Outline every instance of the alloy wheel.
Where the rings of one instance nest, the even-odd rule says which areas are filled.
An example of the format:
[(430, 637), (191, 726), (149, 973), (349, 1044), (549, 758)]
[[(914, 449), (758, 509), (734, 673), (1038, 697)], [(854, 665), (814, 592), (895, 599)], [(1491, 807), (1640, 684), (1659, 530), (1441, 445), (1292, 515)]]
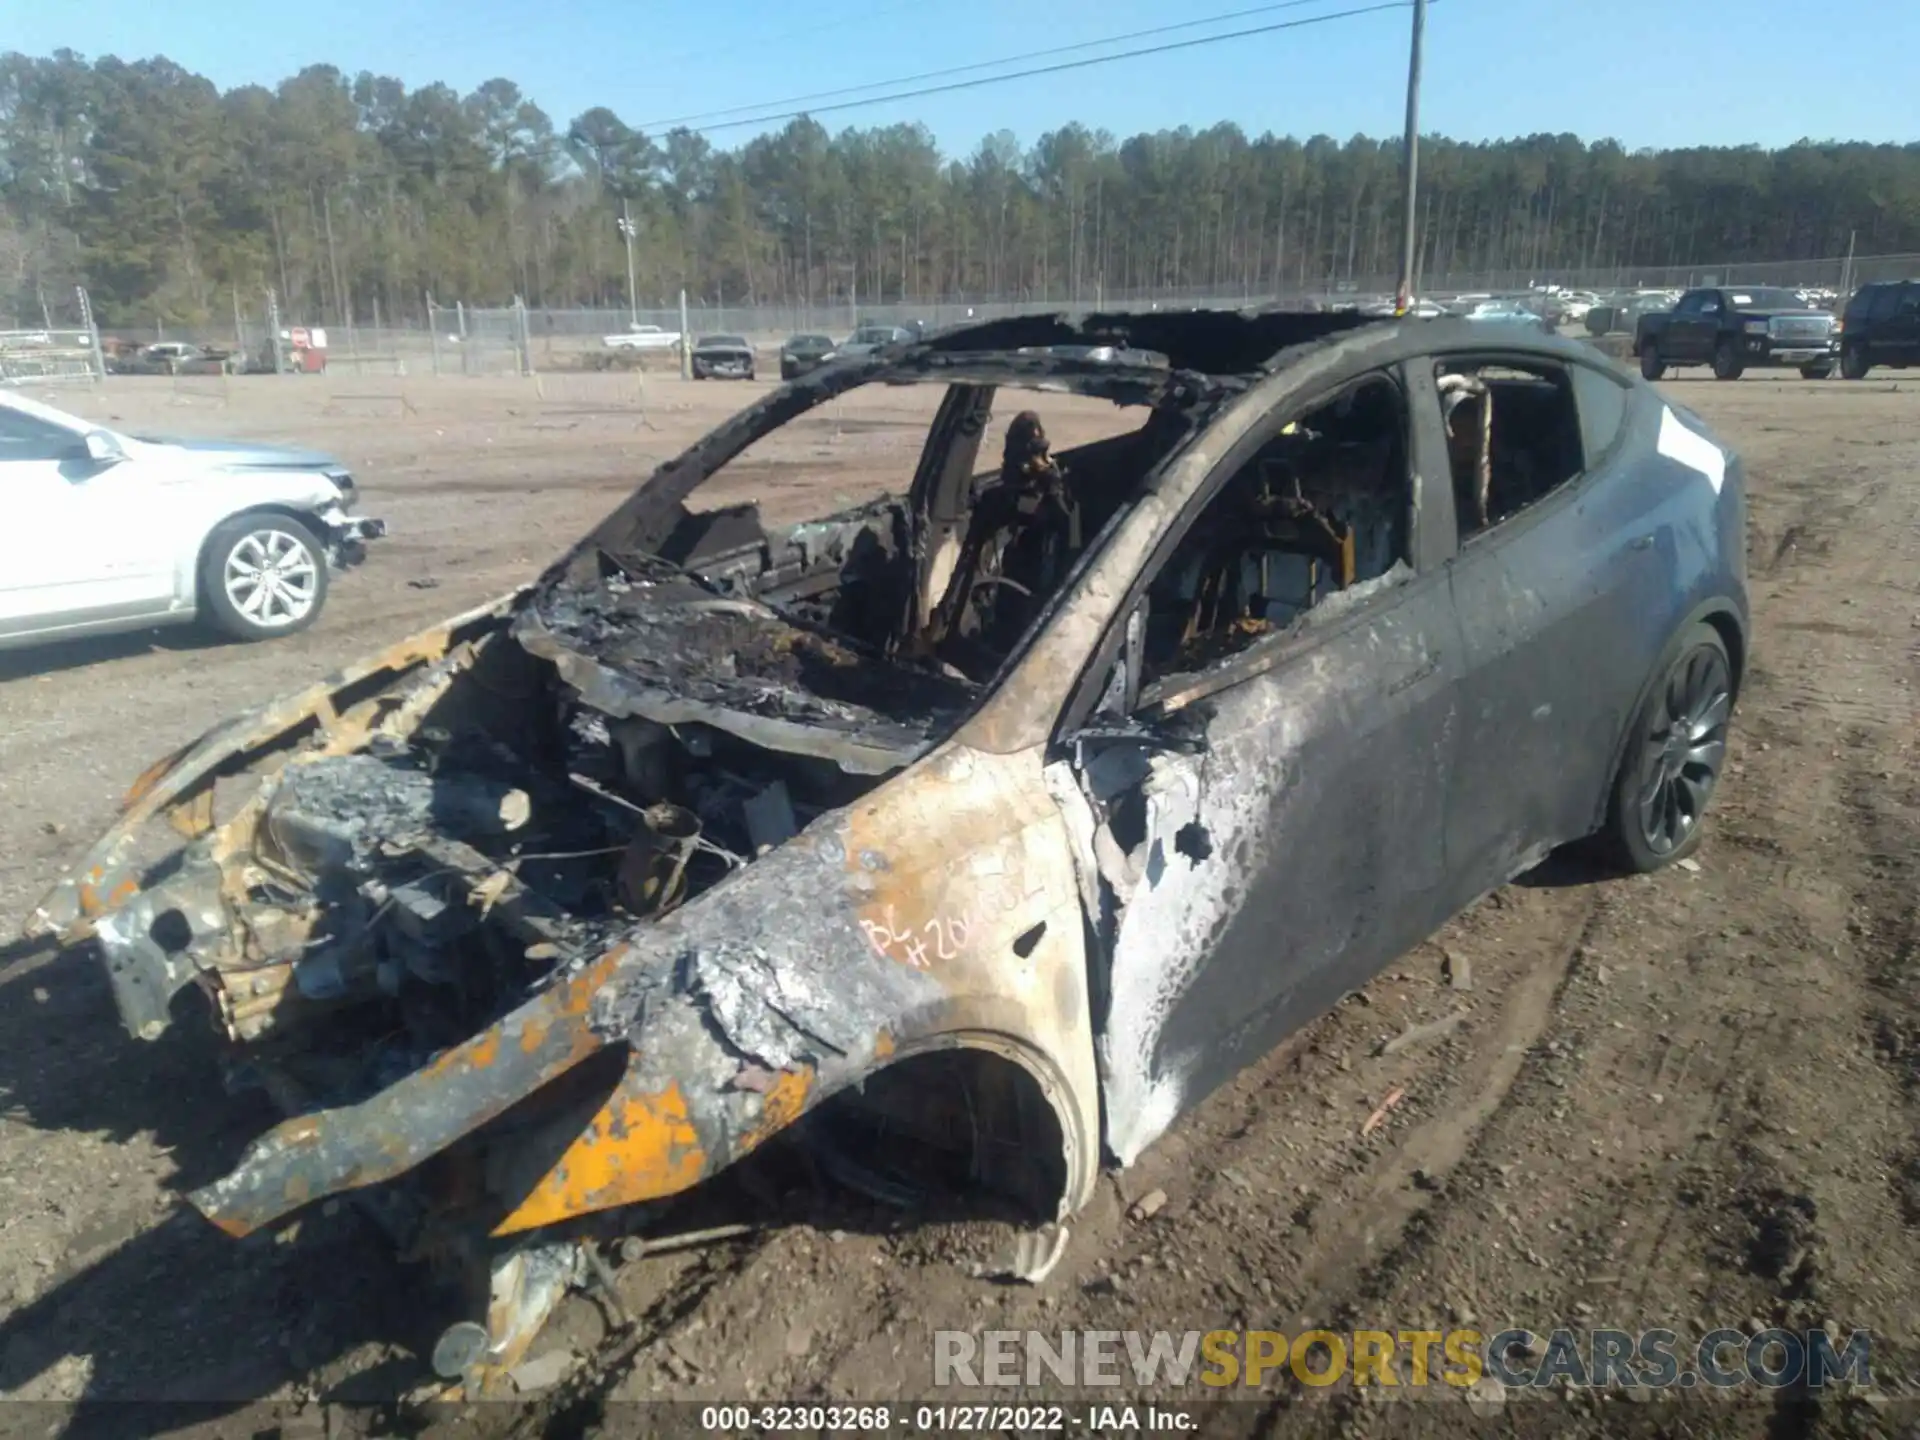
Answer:
[(1732, 707), (1730, 675), (1725, 657), (1717, 648), (1702, 645), (1680, 659), (1671, 670), (1642, 745), (1642, 761), (1635, 793), (1639, 828), (1646, 845), (1657, 855), (1671, 854), (1688, 840), (1703, 817), (1724, 764), (1728, 726)]
[(315, 606), (319, 592), (318, 562), (308, 541), (285, 530), (269, 527), (247, 533), (229, 552), (223, 569), (223, 583), (227, 598), (246, 621), (263, 629), (281, 629), (305, 619)]

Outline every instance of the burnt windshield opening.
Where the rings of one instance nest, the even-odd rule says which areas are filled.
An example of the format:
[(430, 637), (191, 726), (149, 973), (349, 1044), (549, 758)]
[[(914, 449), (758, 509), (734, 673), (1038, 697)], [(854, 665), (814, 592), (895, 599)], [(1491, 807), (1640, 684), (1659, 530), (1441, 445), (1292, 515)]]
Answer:
[(924, 357), (855, 379), (780, 391), (747, 416), (745, 433), (723, 430), (657, 477), (674, 492), (658, 523), (597, 531), (587, 562), (560, 566), (516, 621), (516, 635), (600, 708), (668, 723), (703, 721), (769, 747), (833, 759), (855, 773), (882, 774), (905, 763), (958, 724), (996, 673), (1036, 628), (1104, 527), (1131, 503), (1193, 426), (1195, 409), (1224, 388), (1152, 360), (1030, 354)]

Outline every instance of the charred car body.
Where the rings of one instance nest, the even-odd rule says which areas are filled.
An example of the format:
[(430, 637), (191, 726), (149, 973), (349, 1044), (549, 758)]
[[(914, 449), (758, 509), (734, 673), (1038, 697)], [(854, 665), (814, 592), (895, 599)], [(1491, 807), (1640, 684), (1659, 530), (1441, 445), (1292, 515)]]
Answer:
[[(157, 1037), (198, 992), (232, 1055), (291, 1115), (193, 1203), (235, 1237), (271, 1230), (320, 1198), (355, 1192), (416, 1252), (452, 1256), (485, 1280), (435, 1364), (481, 1389), (513, 1363), (567, 1285), (595, 1274), (595, 1237), (669, 1230), (675, 1201), (777, 1136), (831, 1159), (826, 1172), (872, 1188), (909, 1153), (939, 1174), (1013, 1197), (1044, 1222), (1084, 1204), (1103, 1164), (1128, 1164), (1186, 1108), (1452, 915), (1563, 843), (1600, 833), (1629, 865), (1649, 870), (1687, 853), (1719, 772), (1747, 631), (1740, 463), (1646, 385), (1587, 347), (1515, 328), (1333, 315), (1197, 313), (995, 321), (827, 367), (773, 392), (664, 467), (534, 585), (212, 733), (138, 782), (120, 822), (31, 919), (30, 932), (100, 949), (128, 1029)], [(689, 497), (754, 441), (863, 383), (946, 386), (906, 493), (770, 534), (752, 505), (696, 511)], [(1110, 400), (1140, 422), (1131, 431), (1056, 454), (1021, 388)], [(979, 453), (995, 406), (1014, 412), (998, 462)], [(186, 847), (154, 862), (140, 839), (164, 819)]]

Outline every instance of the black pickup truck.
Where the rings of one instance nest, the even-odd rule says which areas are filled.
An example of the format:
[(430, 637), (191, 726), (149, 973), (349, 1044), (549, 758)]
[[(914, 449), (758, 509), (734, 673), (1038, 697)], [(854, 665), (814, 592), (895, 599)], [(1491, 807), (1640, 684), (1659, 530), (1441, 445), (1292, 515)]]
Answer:
[(1839, 342), (1833, 315), (1811, 306), (1791, 291), (1770, 287), (1726, 286), (1688, 290), (1671, 312), (1643, 314), (1636, 324), (1634, 348), (1644, 377), (1657, 381), (1670, 366), (1710, 365), (1717, 380), (1734, 380), (1753, 367), (1795, 367), (1808, 379), (1826, 378), (1836, 366)]

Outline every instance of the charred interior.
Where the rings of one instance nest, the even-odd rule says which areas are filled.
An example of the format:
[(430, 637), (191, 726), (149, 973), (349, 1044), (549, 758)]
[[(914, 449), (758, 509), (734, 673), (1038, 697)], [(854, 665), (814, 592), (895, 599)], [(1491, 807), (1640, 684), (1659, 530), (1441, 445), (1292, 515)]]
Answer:
[(1445, 418), (1459, 532), (1462, 542), (1506, 520), (1582, 471), (1587, 458), (1570, 372), (1558, 367), (1492, 359), (1448, 361), (1435, 372)]
[(1397, 385), (1382, 376), (1364, 380), (1281, 429), (1229, 478), (1189, 528), (1149, 588), (1141, 676), (1148, 684), (1167, 675), (1195, 672), (1272, 634), (1290, 629), (1331, 596), (1384, 576), (1408, 555), (1412, 497), (1404, 400)]
[[(602, 713), (713, 726), (752, 742), (822, 758), (857, 774), (886, 774), (914, 758), (959, 723), (1060, 593), (1074, 567), (1192, 429), (1198, 409), (1231, 390), (1154, 365), (1078, 363), (1085, 375), (1054, 377), (1048, 388), (1113, 400), (1138, 421), (1124, 433), (1056, 452), (1037, 413), (1008, 402), (1012, 386), (1044, 371), (1042, 357), (1016, 356), (951, 381), (904, 494), (770, 534), (752, 503), (702, 511), (679, 507), (654, 549), (597, 543), (586, 560), (558, 570), (516, 623), (516, 636)], [(1012, 412), (1000, 455), (982, 453), (996, 405)]]

